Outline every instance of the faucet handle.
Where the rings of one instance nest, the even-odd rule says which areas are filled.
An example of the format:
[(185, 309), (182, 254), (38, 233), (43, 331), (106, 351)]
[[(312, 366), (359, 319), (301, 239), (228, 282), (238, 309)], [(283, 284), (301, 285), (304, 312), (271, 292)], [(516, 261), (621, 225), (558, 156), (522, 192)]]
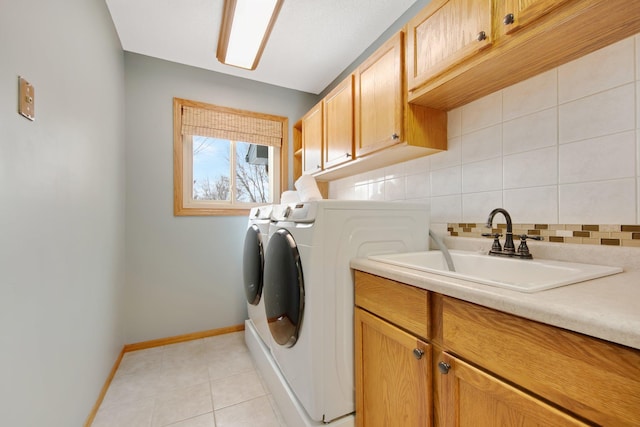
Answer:
[(500, 252), (502, 251), (502, 247), (499, 241), (499, 239), (502, 235), (502, 234), (495, 232), (497, 233), (483, 233), (482, 236), (485, 237), (493, 237), (494, 239), (490, 253), (491, 252)]
[(519, 236), (521, 241), (517, 252), (520, 257), (530, 259), (532, 258), (532, 254), (531, 256), (526, 240), (528, 239), (539, 240), (537, 241), (543, 240), (543, 236), (529, 236), (525, 234), (523, 234)]
[(497, 233), (482, 233), (482, 236), (485, 237), (491, 237), (496, 239), (502, 236), (502, 234), (495, 232)]
[(544, 240), (544, 237), (542, 236), (536, 235), (538, 236), (530, 236), (526, 234), (521, 234), (523, 235), (519, 235), (519, 237), (521, 241), (526, 241), (526, 239), (530, 239), (539, 241)]
[(497, 240), (498, 239), (503, 236), (499, 233), (482, 233), (482, 237), (492, 237)]

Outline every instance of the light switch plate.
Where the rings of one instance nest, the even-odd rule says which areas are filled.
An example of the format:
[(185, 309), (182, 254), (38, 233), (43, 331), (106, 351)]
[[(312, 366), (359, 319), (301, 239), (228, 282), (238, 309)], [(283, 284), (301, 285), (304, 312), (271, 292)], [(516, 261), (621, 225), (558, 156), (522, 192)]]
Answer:
[(21, 77), (19, 77), (19, 113), (23, 116), (32, 121), (35, 119), (35, 91), (33, 86), (27, 81)]

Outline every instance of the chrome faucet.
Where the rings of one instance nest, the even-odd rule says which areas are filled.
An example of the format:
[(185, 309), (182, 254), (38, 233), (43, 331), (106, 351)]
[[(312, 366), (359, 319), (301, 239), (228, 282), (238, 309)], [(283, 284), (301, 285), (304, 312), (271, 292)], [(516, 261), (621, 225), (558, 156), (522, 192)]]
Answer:
[(526, 242), (527, 239), (542, 240), (542, 236), (529, 236), (525, 234), (519, 236), (521, 242), (517, 252), (513, 241), (513, 232), (511, 216), (504, 208), (496, 208), (490, 212), (486, 225), (487, 228), (492, 228), (493, 220), (496, 214), (502, 213), (506, 220), (506, 224), (507, 226), (504, 246), (501, 246), (499, 241), (500, 233), (483, 233), (482, 235), (486, 237), (493, 237), (494, 241), (491, 250), (489, 251), (489, 255), (493, 255), (515, 257), (527, 259), (533, 259)]

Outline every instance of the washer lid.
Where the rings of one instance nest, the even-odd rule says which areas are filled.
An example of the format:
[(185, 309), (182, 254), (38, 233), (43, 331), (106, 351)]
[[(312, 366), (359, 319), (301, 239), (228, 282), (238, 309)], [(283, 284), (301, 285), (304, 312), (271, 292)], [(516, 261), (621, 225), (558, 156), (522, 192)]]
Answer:
[(257, 305), (261, 298), (263, 283), (264, 251), (262, 241), (262, 234), (260, 228), (254, 224), (248, 228), (245, 236), (243, 258), (243, 274), (245, 295), (248, 303), (253, 305)]
[(270, 331), (275, 341), (282, 346), (291, 347), (297, 342), (303, 316), (304, 302), (304, 284), (301, 260), (294, 238), (286, 229), (279, 229), (270, 236), (266, 254), (267, 261), (264, 272), (264, 300), (267, 319)]

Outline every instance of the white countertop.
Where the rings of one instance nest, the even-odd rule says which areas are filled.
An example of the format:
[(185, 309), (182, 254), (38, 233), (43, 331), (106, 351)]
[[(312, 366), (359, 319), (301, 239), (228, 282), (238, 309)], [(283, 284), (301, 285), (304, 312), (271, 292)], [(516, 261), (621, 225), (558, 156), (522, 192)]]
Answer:
[[(623, 273), (535, 293), (523, 293), (462, 280), (374, 261), (364, 258), (351, 260), (351, 267), (358, 270), (498, 310), (620, 344), (640, 350), (640, 269), (635, 269), (635, 265), (617, 264), (626, 269)], [(590, 254), (578, 256), (578, 260), (571, 256), (574, 251), (609, 251), (610, 259), (599, 258), (601, 264), (612, 265), (624, 258), (622, 249), (611, 251), (607, 248), (575, 248), (563, 251), (564, 260), (578, 262), (590, 262)], [(632, 258), (640, 258), (640, 250), (634, 248), (636, 252), (630, 252)], [(541, 246), (538, 252), (548, 254), (547, 250)], [(447, 239), (447, 247), (452, 240)], [(533, 245), (530, 245), (535, 256)]]

